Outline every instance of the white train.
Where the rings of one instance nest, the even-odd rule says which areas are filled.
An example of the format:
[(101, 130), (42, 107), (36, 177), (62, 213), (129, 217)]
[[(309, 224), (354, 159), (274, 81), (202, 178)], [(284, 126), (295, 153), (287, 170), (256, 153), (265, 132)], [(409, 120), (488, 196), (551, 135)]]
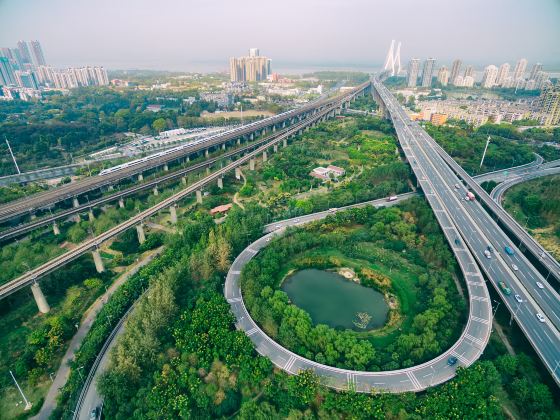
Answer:
[[(222, 136), (235, 133), (260, 124), (286, 117), (290, 114), (296, 113), (302, 109), (297, 109), (284, 112), (265, 119), (259, 120), (228, 131), (205, 138), (197, 140), (160, 152), (135, 160), (126, 163), (102, 170), (99, 174), (100, 176), (116, 172), (120, 170), (132, 167), (169, 154), (195, 146), (202, 143), (207, 142)], [(324, 97), (322, 97), (308, 104), (307, 107), (320, 101)]]

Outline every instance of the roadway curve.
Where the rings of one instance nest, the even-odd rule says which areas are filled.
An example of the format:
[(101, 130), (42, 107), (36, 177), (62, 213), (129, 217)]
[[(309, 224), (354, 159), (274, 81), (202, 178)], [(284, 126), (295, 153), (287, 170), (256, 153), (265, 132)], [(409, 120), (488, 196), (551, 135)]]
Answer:
[[(480, 357), (490, 337), (492, 320), (492, 314), (488, 290), (477, 267), (472, 265), (466, 258), (468, 251), (462, 244), (452, 248), (465, 275), (468, 292), (470, 297), (468, 321), (458, 341), (449, 349), (437, 357), (420, 365), (404, 369), (380, 372), (358, 371), (337, 368), (318, 363), (298, 355), (285, 348), (266, 335), (251, 317), (244, 304), (240, 284), (240, 275), (243, 268), (260, 250), (268, 244), (271, 238), (283, 234), (288, 227), (321, 219), (329, 215), (331, 210), (273, 223), (266, 227), (265, 231), (276, 229), (251, 244), (240, 253), (231, 266), (226, 278), (224, 293), (237, 320), (236, 327), (244, 331), (252, 341), (258, 353), (269, 358), (276, 366), (291, 374), (296, 374), (300, 371), (310, 369), (316, 373), (324, 385), (341, 390), (353, 389), (359, 392), (370, 392), (375, 389), (391, 392), (417, 392), (444, 382), (454, 377), (456, 366), (468, 366)], [(402, 196), (395, 202), (388, 203), (384, 200), (376, 200), (358, 205), (341, 208), (336, 211), (367, 204), (378, 206), (393, 204), (414, 194)], [(442, 230), (448, 239), (460, 237), (451, 225)], [(447, 361), (452, 355), (460, 361), (453, 367), (448, 366)]]
[(542, 169), (519, 176), (508, 180), (498, 185), (491, 191), (490, 195), (497, 203), (501, 205), (505, 192), (513, 186), (536, 178), (558, 174), (560, 173), (560, 167), (547, 167), (549, 168)]
[[(462, 178), (477, 194), (486, 205), (489, 200), (493, 206), (510, 217), (469, 175), (455, 162), (441, 148), (417, 123), (411, 121), (395, 98), (379, 80), (373, 79), (374, 93), (378, 95), (378, 99), (386, 108), (387, 114), (391, 116), (403, 150), (420, 182), (428, 180), (432, 185), (423, 190), (428, 199), (433, 195), (439, 196), (446, 208), (445, 213), (460, 231), (464, 241), (470, 248), (478, 264), (495, 288), (512, 315), (556, 382), (560, 385), (560, 351), (560, 333), (558, 329), (560, 325), (560, 300), (558, 294), (520, 251), (487, 211), (477, 202), (463, 200), (467, 190), (458, 177)], [(500, 281), (504, 281), (511, 292), (506, 294), (499, 285)], [(486, 258), (484, 252), (490, 244), (495, 252)], [(502, 252), (506, 246), (510, 247), (514, 252)], [(542, 321), (538, 320), (536, 314), (544, 315)], [(439, 210), (431, 204), (437, 217)], [(525, 231), (524, 235), (534, 241)]]

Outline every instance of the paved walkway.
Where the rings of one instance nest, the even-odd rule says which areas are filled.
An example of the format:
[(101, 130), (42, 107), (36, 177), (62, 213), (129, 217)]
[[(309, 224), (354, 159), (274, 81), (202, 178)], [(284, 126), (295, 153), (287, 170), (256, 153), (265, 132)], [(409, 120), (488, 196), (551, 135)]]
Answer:
[[(110, 296), (129, 278), (150, 262), (163, 251), (163, 246), (148, 253), (139, 261), (132, 265), (129, 269), (119, 276), (115, 282), (108, 288), (106, 292), (95, 301), (86, 312), (77, 332), (70, 342), (68, 349), (63, 358), (54, 380), (45, 398), (45, 400), (38, 414), (31, 419), (47, 420), (56, 406), (56, 399), (60, 388), (64, 386), (70, 374), (70, 362), (75, 358), (75, 353), (79, 348), (82, 341), (89, 331), (99, 312)], [(84, 371), (84, 376), (88, 373)]]

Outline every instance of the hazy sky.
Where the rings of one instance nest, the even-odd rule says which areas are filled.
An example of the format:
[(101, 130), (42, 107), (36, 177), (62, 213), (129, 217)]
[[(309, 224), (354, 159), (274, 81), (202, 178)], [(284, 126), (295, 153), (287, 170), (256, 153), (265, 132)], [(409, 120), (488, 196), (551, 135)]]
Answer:
[(365, 0), (125, 0), (0, 0), (0, 46), (14, 46), (19, 39), (37, 39), (41, 41), (48, 63), (57, 66), (93, 64), (113, 68), (142, 68), (180, 70), (226, 70), (228, 57), (245, 54), (250, 47), (260, 47), (261, 54), (272, 58), (274, 69), (303, 69), (312, 66), (373, 67), (383, 62), (391, 39), (401, 40), (403, 65), (412, 56), (423, 58), (431, 56), (444, 63), (458, 57), (468, 62), (480, 65), (527, 58), (530, 65), (536, 61), (544, 62), (546, 69), (560, 69), (560, 0), (395, 0), (391, 1)]

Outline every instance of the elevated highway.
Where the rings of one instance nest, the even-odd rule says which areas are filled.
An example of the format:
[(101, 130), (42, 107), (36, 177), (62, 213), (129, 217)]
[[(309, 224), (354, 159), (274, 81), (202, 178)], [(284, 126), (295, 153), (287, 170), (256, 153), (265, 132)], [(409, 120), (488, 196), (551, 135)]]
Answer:
[[(546, 272), (547, 276), (551, 276), (560, 282), (560, 263), (553, 258), (546, 250), (495, 201), (490, 196), (482, 187), (447, 154), (441, 146), (439, 146), (424, 130), (418, 129), (416, 135), (421, 139), (427, 143), (433, 148), (460, 179), (480, 200), (485, 206), (498, 220), (502, 229), (507, 229), (517, 242), (522, 244), (524, 248), (532, 257)], [(558, 161), (554, 161), (547, 164), (543, 164), (546, 168), (553, 167), (558, 165)]]
[(284, 128), (288, 125), (292, 125), (302, 121), (302, 120), (336, 104), (344, 107), (358, 94), (362, 94), (364, 90), (369, 88), (370, 84), (366, 82), (358, 87), (355, 93), (347, 93), (329, 98), (320, 99), (293, 110), (249, 124), (209, 138), (204, 142), (131, 166), (115, 172), (86, 178), (77, 182), (64, 185), (54, 189), (26, 197), (0, 206), (0, 222), (24, 215), (31, 214), (37, 210), (51, 206), (61, 201), (76, 198), (82, 194), (95, 189), (111, 186), (123, 179), (132, 177), (157, 167), (166, 165), (171, 162), (184, 159), (199, 152), (207, 154), (209, 149), (222, 146), (228, 143), (247, 138), (252, 139), (257, 135), (263, 135), (270, 131), (275, 132), (277, 128)]
[[(163, 172), (163, 175), (142, 182), (91, 201), (90, 200), (75, 207), (53, 213), (45, 217), (38, 218), (27, 223), (24, 223), (8, 229), (0, 231), (0, 242), (6, 241), (24, 234), (41, 227), (55, 223), (59, 220), (67, 218), (77, 214), (85, 213), (94, 208), (106, 204), (119, 201), (121, 203), (124, 198), (142, 191), (158, 187), (158, 186), (184, 177), (194, 172), (209, 168), (218, 163), (242, 154), (266, 143), (276, 137), (277, 134), (273, 134), (243, 146), (226, 152), (218, 156), (196, 163), (184, 168), (170, 172)], [(277, 133), (281, 134), (282, 130)]]
[(290, 127), (277, 133), (267, 142), (243, 156), (188, 186), (179, 192), (148, 209), (143, 211), (124, 222), (93, 238), (85, 241), (69, 251), (7, 283), (0, 285), (0, 300), (24, 287), (31, 286), (40, 310), (47, 312), (48, 306), (38, 287), (37, 282), (43, 277), (88, 252), (93, 251), (94, 258), (98, 271), (104, 271), (98, 249), (101, 243), (133, 227), (141, 226), (145, 220), (163, 210), (169, 208), (174, 208), (177, 202), (192, 194), (196, 193), (198, 202), (202, 200), (201, 189), (208, 184), (217, 181), (219, 186), (225, 174), (247, 163), (254, 167), (254, 158), (262, 153), (264, 160), (268, 149), (292, 136), (299, 134), (306, 128), (335, 115), (341, 107), (356, 96), (362, 94), (369, 87), (369, 83), (361, 85), (353, 90), (337, 97), (327, 108), (320, 103), (315, 104), (322, 109), (318, 111), (311, 110), (306, 118)]
[[(238, 255), (229, 270), (224, 288), (224, 294), (236, 318), (236, 327), (244, 331), (252, 341), (258, 353), (269, 358), (277, 367), (291, 374), (296, 374), (300, 371), (310, 369), (314, 371), (324, 385), (341, 390), (353, 390), (360, 392), (384, 391), (397, 393), (404, 392), (418, 392), (446, 381), (455, 376), (456, 366), (468, 366), (480, 357), (489, 339), (492, 326), (492, 308), (487, 288), (482, 276), (470, 252), (463, 243), (454, 243), (459, 234), (443, 210), (443, 204), (435, 194), (430, 193), (434, 188), (428, 178), (421, 181), (424, 190), (429, 192), (428, 201), (434, 206), (436, 217), (444, 227), (443, 232), (449, 242), (464, 275), (469, 296), (469, 313), (465, 327), (460, 337), (451, 347), (435, 358), (419, 365), (404, 369), (374, 372), (343, 369), (318, 363), (299, 355), (277, 343), (264, 332), (252, 318), (244, 304), (240, 281), (243, 268), (272, 238), (284, 234), (287, 228), (322, 219), (335, 212), (365, 205), (382, 206), (391, 205), (416, 194), (410, 193), (399, 197), (395, 203), (388, 203), (385, 199), (368, 202), (281, 221), (265, 226), (265, 232), (270, 232), (254, 242)], [(456, 357), (459, 363), (453, 367), (448, 364), (449, 357)]]
[[(487, 193), (450, 158), (437, 145), (418, 124), (410, 120), (397, 101), (378, 79), (374, 79), (373, 84), (375, 97), (384, 108), (384, 112), (392, 119), (402, 148), (420, 182), (425, 178), (433, 181), (435, 189), (423, 191), (428, 198), (432, 193), (440, 197), (445, 207), (444, 211), (450, 218), (459, 231), (463, 241), (468, 245), (478, 264), (495, 288), (556, 382), (560, 385), (560, 334), (558, 330), (560, 323), (560, 302), (558, 294), (513, 243), (482, 205), (477, 202), (464, 200), (467, 190), (459, 178), (463, 178), (480, 197), (486, 197), (484, 204), (489, 201), (502, 212), (501, 207), (490, 198)], [(507, 293), (498, 283), (502, 281), (511, 292)], [(492, 250), (488, 259), (484, 252), (489, 246)], [(505, 252), (506, 245), (511, 249), (511, 253)], [(537, 314), (543, 316), (543, 322), (539, 321)], [(537, 283), (543, 284), (541, 289)]]
[(516, 185), (527, 181), (541, 177), (559, 174), (560, 172), (560, 167), (547, 167), (534, 171), (533, 171), (511, 178), (504, 182), (498, 185), (491, 191), (490, 195), (496, 202), (500, 204), (503, 200), (503, 196), (507, 190)]

